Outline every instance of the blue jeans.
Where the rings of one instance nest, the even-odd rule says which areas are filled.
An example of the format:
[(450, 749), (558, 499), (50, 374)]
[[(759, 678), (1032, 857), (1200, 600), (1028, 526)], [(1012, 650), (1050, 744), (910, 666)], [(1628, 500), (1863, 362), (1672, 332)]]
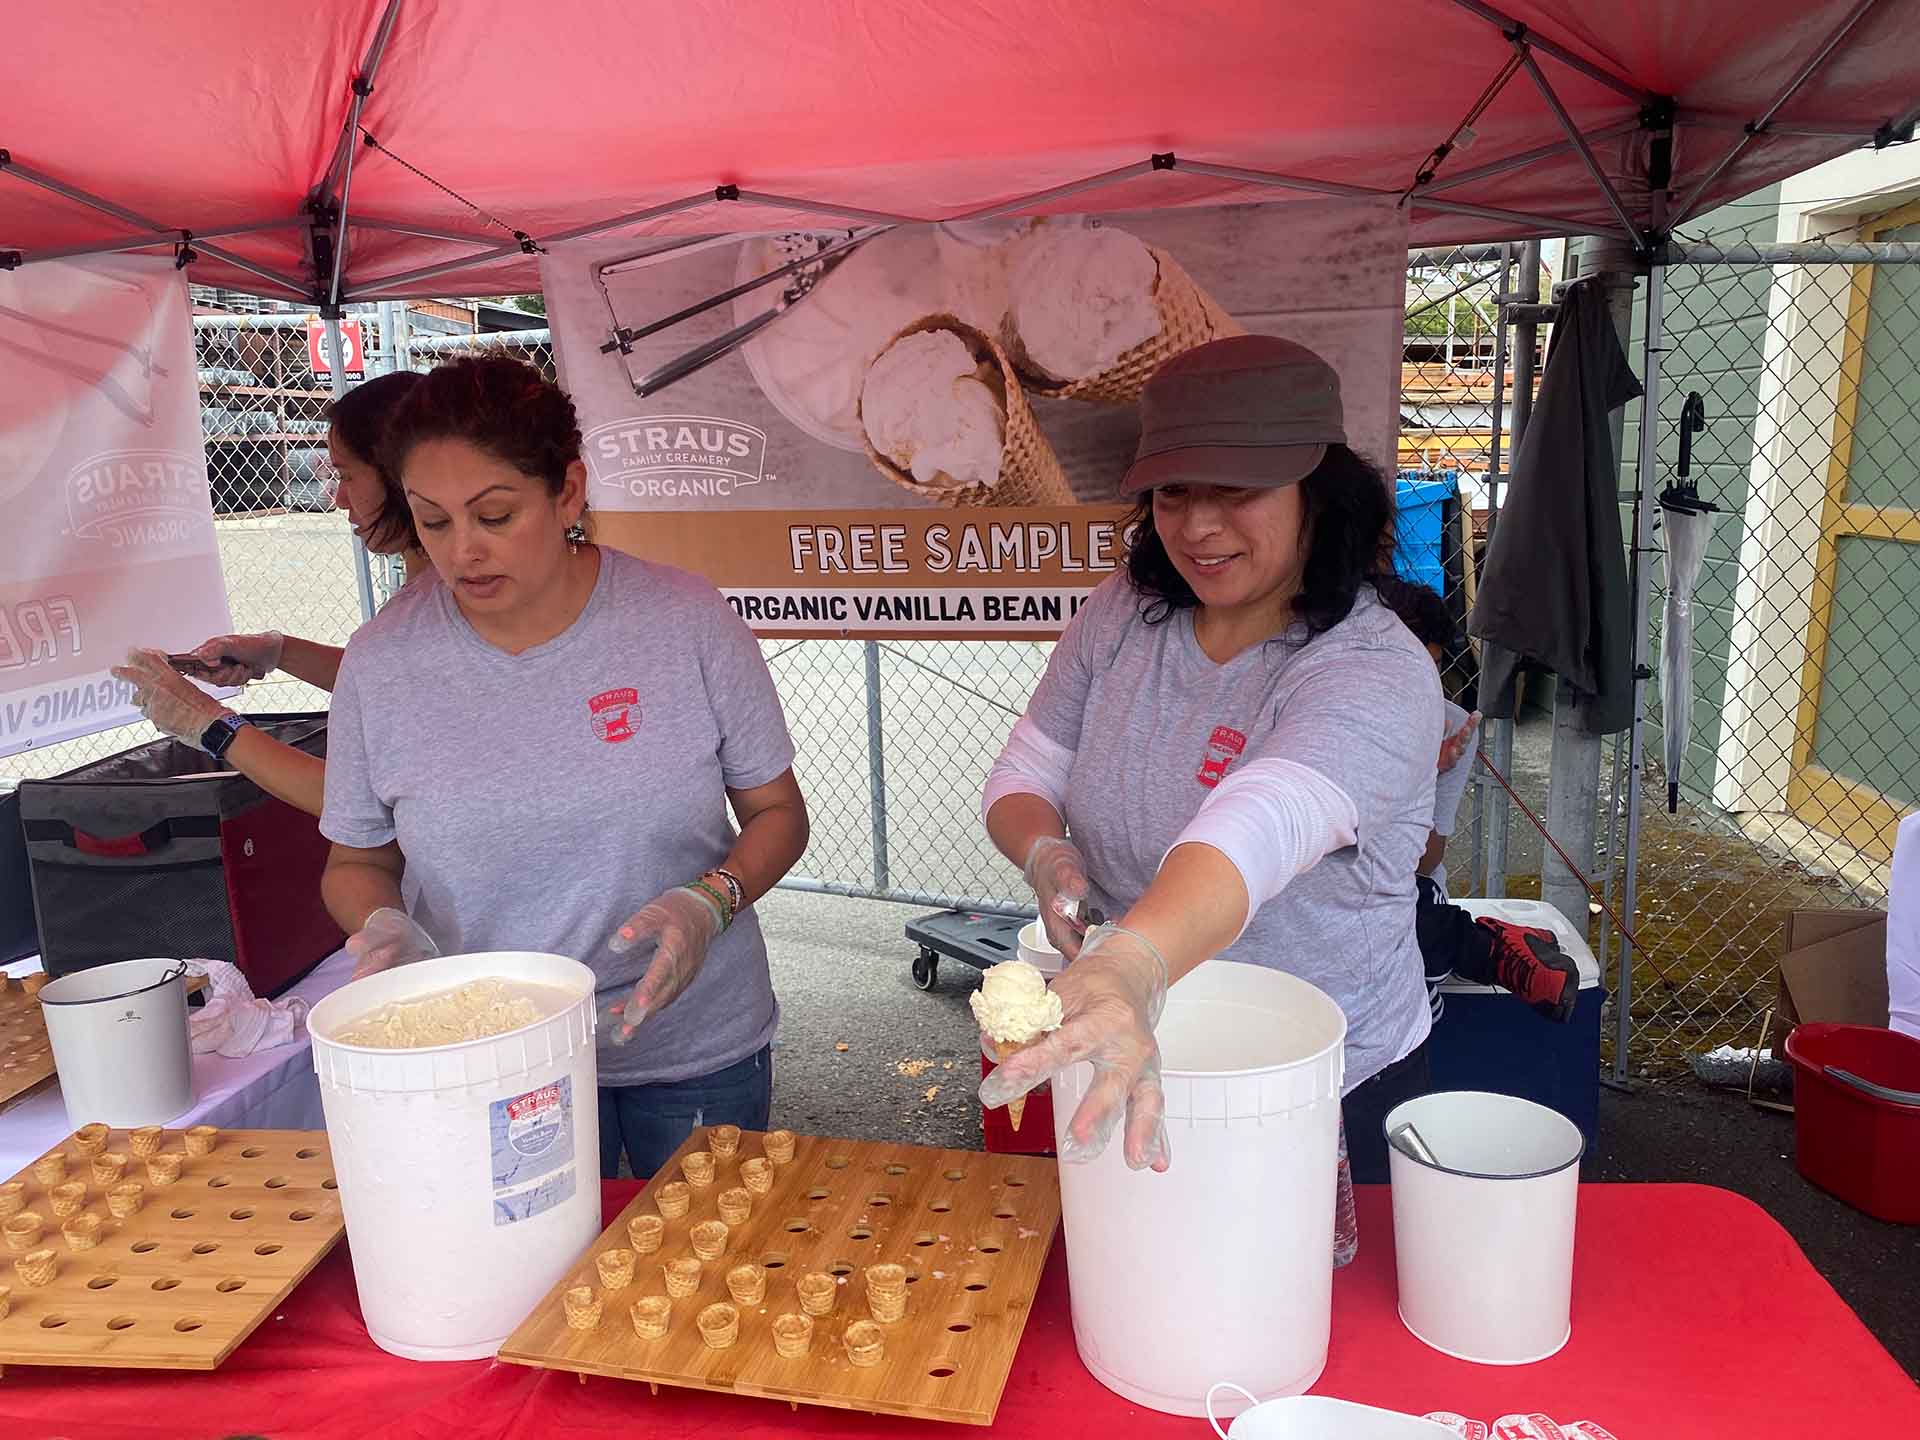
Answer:
[(769, 1122), (772, 1087), (772, 1062), (770, 1046), (733, 1065), (707, 1075), (667, 1083), (599, 1088), (600, 1165), (603, 1178), (616, 1178), (623, 1149), (635, 1178), (650, 1178), (698, 1126), (731, 1123), (746, 1130), (765, 1131)]

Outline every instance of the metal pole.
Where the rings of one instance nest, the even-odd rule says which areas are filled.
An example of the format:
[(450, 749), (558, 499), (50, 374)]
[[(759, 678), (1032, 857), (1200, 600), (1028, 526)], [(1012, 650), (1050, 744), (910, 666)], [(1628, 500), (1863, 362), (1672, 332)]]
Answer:
[[(1538, 323), (1530, 310), (1512, 326), (1515, 377), (1508, 448), (1509, 457), (1516, 456), (1529, 423), (1535, 382)], [(1509, 864), (1509, 829), (1512, 807), (1503, 789), (1491, 792), (1486, 842), (1486, 895), (1495, 898), (1504, 897)], [(1492, 763), (1504, 774), (1513, 776), (1514, 719), (1488, 720), (1483, 741)], [(1538, 308), (1541, 249), (1539, 241), (1526, 241), (1520, 249), (1517, 295), (1523, 306)], [(1489, 532), (1498, 525), (1500, 472), (1497, 466), (1489, 471)], [(1503, 334), (1507, 311), (1502, 312)]]
[[(344, 346), (338, 316), (324, 317), (324, 336), (330, 363), (333, 398), (338, 401), (350, 388), (346, 380)], [(362, 623), (372, 619), (376, 608), (369, 563), (370, 557), (359, 535), (351, 534), (355, 573), (360, 602)]]
[(880, 652), (878, 642), (867, 641), (864, 645), (870, 802), (874, 889), (882, 892), (889, 888), (889, 852), (887, 827), (886, 780), (884, 756)]
[[(1642, 105), (1649, 103), (1656, 97), (1627, 79), (1615, 75), (1589, 60), (1529, 30), (1527, 40), (1533, 47), (1572, 69)], [(1486, 21), (1504, 33), (1512, 33), (1518, 25), (1514, 18), (1480, 0), (1454, 0), (1455, 4)]]
[[(1496, 326), (1490, 439), (1486, 475), (1491, 515), (1493, 488), (1502, 466), (1506, 391), (1506, 373), (1509, 350), (1509, 328), (1503, 308), (1496, 308)], [(1492, 896), (1504, 891), (1504, 873), (1499, 891), (1492, 889), (1488, 862), (1491, 855), (1487, 842), (1487, 790), (1480, 782), (1476, 766), (1473, 811), (1473, 853), (1481, 870), (1479, 893)], [(1513, 246), (1509, 243), (1499, 246), (1500, 270), (1495, 296), (1506, 296), (1512, 281)], [(1506, 730), (1510, 746), (1511, 722), (1485, 722), (1488, 727), (1501, 726)], [(1471, 548), (1472, 532), (1470, 522), (1464, 544)], [(1470, 554), (1463, 558), (1463, 572), (1473, 558)], [(1503, 809), (1499, 812), (1503, 824), (1507, 813)], [(1503, 765), (1502, 774), (1511, 774), (1510, 770)]]
[[(1629, 753), (1627, 817), (1621, 916), (1629, 924), (1635, 923), (1646, 698), (1646, 663), (1649, 653), (1652, 530), (1656, 504), (1655, 474), (1658, 463), (1658, 428), (1663, 337), (1664, 268), (1655, 265), (1648, 274), (1643, 357), (1643, 397), (1634, 519), (1634, 551), (1637, 564), (1634, 582), (1633, 719)], [(1619, 939), (1618, 984), (1616, 994), (1614, 1079), (1626, 1079), (1631, 1035), (1632, 947), (1624, 934)]]
[(1027, 919), (1035, 918), (1036, 910), (1032, 904), (1024, 906), (977, 897), (916, 890), (892, 890), (877, 895), (865, 886), (789, 874), (777, 883), (777, 888), (799, 892), (861, 898), (875, 898), (919, 907), (962, 911)]
[(1661, 253), (1665, 265), (1742, 265), (1761, 266), (1821, 263), (1868, 264), (1920, 264), (1920, 242), (1861, 242), (1838, 244), (1821, 241), (1761, 245), (1740, 243), (1726, 245), (1673, 241)]

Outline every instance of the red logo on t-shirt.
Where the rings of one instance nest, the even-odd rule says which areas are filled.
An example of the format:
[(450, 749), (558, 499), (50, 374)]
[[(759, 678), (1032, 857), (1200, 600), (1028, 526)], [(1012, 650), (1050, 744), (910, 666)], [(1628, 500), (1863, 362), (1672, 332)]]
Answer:
[(597, 737), (606, 743), (619, 743), (632, 739), (640, 716), (637, 690), (632, 688), (617, 688), (592, 697), (588, 701), (592, 726)]
[(1215, 787), (1226, 775), (1232, 761), (1244, 751), (1247, 738), (1239, 732), (1224, 726), (1218, 726), (1213, 729), (1196, 777), (1199, 783), (1209, 788)]

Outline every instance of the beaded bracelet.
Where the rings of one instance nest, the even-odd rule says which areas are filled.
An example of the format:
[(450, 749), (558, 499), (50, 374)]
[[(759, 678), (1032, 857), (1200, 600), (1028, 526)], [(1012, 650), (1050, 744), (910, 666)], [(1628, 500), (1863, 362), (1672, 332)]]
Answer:
[(734, 913), (727, 896), (720, 890), (709, 884), (703, 878), (689, 882), (682, 887), (702, 895), (714, 903), (721, 916), (721, 929), (722, 933), (731, 926)]
[(707, 873), (718, 877), (729, 892), (733, 913), (737, 915), (745, 906), (743, 883), (734, 873), (723, 867), (716, 867)]

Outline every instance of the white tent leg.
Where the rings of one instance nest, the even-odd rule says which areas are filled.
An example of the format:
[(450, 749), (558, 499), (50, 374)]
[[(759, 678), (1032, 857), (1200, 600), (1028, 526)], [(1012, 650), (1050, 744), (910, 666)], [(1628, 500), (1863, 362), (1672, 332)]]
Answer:
[[(337, 400), (346, 394), (349, 388), (345, 372), (345, 355), (338, 313), (324, 316), (324, 337), (330, 364), (333, 398)], [(360, 536), (356, 532), (352, 537), (355, 576), (359, 595), (362, 624), (371, 619), (376, 611), (371, 578), (369, 554)]]

